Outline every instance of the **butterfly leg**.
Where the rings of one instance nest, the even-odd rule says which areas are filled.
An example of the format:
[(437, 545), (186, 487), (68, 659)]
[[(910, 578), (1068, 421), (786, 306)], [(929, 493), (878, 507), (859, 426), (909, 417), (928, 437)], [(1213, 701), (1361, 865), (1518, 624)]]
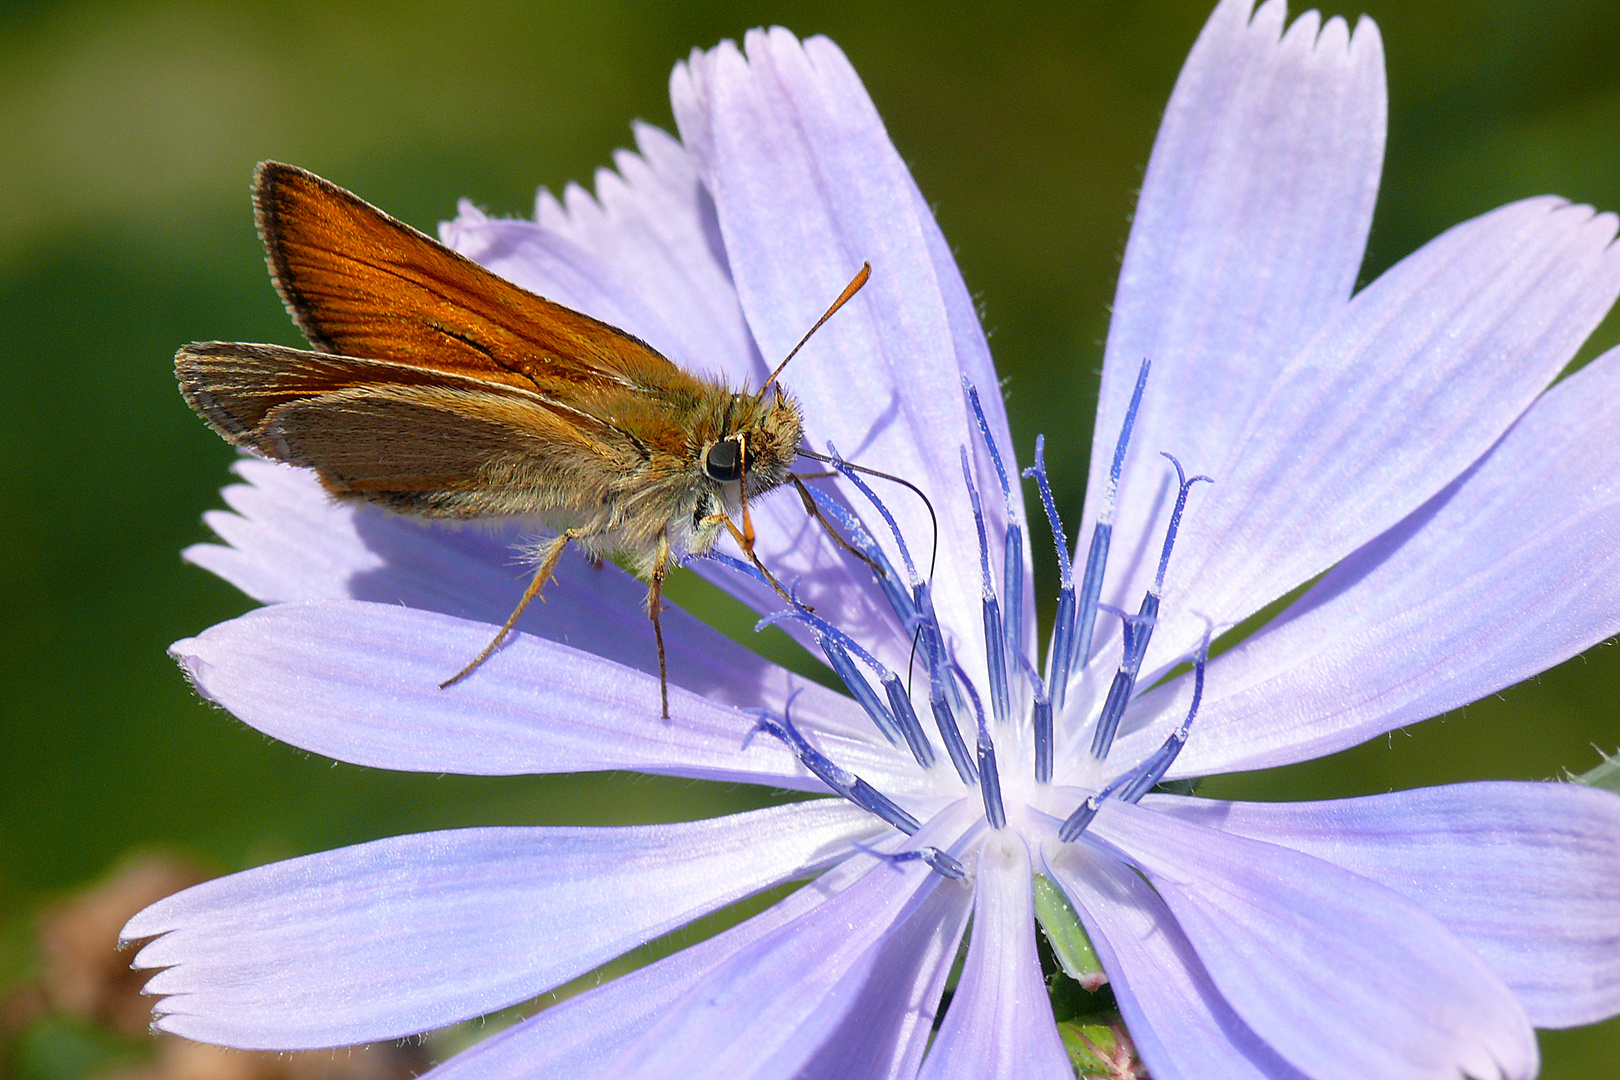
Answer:
[(450, 678), (439, 684), (440, 688), (444, 689), (460, 681), (477, 669), (505, 640), (527, 607), (540, 593), (546, 582), (552, 577), (556, 566), (569, 542), (586, 534), (579, 530), (569, 529), (562, 532), (546, 545), (540, 562), (530, 583), (522, 597), (502, 627), (490, 642), (472, 661)]
[(755, 552), (752, 538), (736, 526), (729, 517), (723, 514), (718, 514), (708, 520), (715, 520), (724, 525), (752, 564), (762, 575), (771, 588), (788, 603), (798, 605), (799, 601), (788, 592), (784, 588), (759, 559)]
[[(742, 456), (743, 470), (739, 493), (743, 525), (741, 529), (724, 513), (715, 514), (706, 520), (705, 524), (717, 521), (724, 524), (726, 528), (750, 561), (779, 596), (792, 605), (797, 605), (798, 601), (784, 589), (756, 555), (754, 547), (756, 536), (752, 523), (747, 494), (747, 451), (744, 443)], [(805, 605), (805, 611), (815, 610)]]
[(882, 576), (884, 572), (881, 566), (839, 534), (830, 522), (824, 517), (803, 481), (816, 478), (815, 476), (801, 477), (790, 473), (788, 478), (794, 485), (799, 494), (804, 507), (808, 515), (819, 523), (836, 544), (870, 567), (874, 572)]
[(654, 629), (657, 649), (662, 713), (662, 719), (669, 720), (667, 672), (665, 645), (661, 627), (661, 598), (663, 582), (667, 573), (670, 551), (666, 530), (660, 530), (657, 539), (655, 560), (649, 583), (647, 598), (647, 610)]

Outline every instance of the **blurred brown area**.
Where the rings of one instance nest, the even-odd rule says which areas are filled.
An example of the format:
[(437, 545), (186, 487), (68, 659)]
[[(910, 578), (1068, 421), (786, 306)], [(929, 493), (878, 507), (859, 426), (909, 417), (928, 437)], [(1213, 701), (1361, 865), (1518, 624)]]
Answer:
[(103, 1074), (106, 1080), (390, 1080), (397, 1077), (411, 1077), (426, 1070), (427, 1064), (407, 1046), (371, 1047), (278, 1054), (231, 1050), (191, 1042), (160, 1033), (157, 1060), (148, 1067), (117, 1070)]
[(102, 881), (46, 910), (39, 920), (40, 987), (48, 1007), (123, 1034), (136, 1035), (145, 1031), (151, 1019), (151, 1001), (139, 992), (151, 973), (131, 969), (132, 952), (117, 949), (118, 932), (127, 920), (144, 907), (164, 897), (207, 879), (210, 875), (197, 866), (175, 858), (151, 855), (133, 859)]
[(142, 987), (154, 972), (131, 969), (135, 949), (117, 949), (118, 932), (133, 915), (151, 903), (213, 876), (195, 863), (168, 855), (148, 854), (130, 858), (102, 880), (46, 906), (36, 914), (28, 964), (33, 973), (0, 995), (0, 1076), (13, 1076), (26, 1069), (27, 1040), (32, 1031), (61, 1023), (106, 1037), (107, 1044), (128, 1052), (108, 1054), (106, 1067), (90, 1069), (86, 1075), (112, 1080), (403, 1080), (425, 1071), (432, 1063), (423, 1047), (413, 1042), (290, 1053), (236, 1051), (207, 1045), (149, 1029), (154, 998), (142, 995)]

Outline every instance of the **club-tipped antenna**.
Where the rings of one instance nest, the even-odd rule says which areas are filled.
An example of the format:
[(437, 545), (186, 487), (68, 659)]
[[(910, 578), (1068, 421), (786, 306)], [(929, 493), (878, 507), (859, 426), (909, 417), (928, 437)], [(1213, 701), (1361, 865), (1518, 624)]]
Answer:
[(821, 317), (800, 340), (764, 382), (755, 399), (762, 402), (766, 392), (781, 372), (816, 331), (823, 325), (867, 283), (871, 273), (870, 262), (864, 262), (862, 267), (839, 296)]
[(939, 534), (936, 514), (931, 502), (923, 491), (915, 484), (899, 476), (864, 466), (842, 459), (835, 461), (832, 457), (801, 448), (797, 450), (799, 456), (806, 457), (826, 463), (841, 465), (852, 470), (891, 481), (906, 487), (920, 498), (930, 516), (933, 540), (931, 546), (930, 567), (928, 578), (932, 579), (937, 560), (937, 550)]

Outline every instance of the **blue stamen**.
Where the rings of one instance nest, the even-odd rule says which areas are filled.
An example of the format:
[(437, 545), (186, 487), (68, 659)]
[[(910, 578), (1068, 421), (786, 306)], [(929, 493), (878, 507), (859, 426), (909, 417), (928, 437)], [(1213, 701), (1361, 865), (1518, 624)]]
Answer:
[(756, 632), (768, 626), (792, 619), (803, 622), (812, 629), (830, 665), (891, 745), (898, 745), (904, 738), (897, 721), (853, 662), (848, 645), (864, 653), (859, 645), (824, 622), (817, 626), (813, 615), (808, 615), (797, 609), (785, 609), (760, 618), (756, 624)]
[(1077, 614), (1079, 620), (1074, 643), (1078, 660), (1082, 666), (1089, 657), (1094, 634), (1099, 601), (1110, 548), (1118, 485), (1131, 437), (1143, 397), (1151, 366), (1150, 360), (1144, 358), (1118, 438), (1082, 578), (1082, 584)]
[(840, 474), (860, 491), (886, 521), (896, 541), (908, 575), (908, 580), (913, 586), (921, 580), (897, 523), (893, 516), (876, 494), (838, 454), (830, 441), (827, 445), (827, 451), (833, 466)]
[(964, 480), (970, 499), (978, 536), (981, 567), (981, 592), (984, 629), (993, 713), (998, 724), (1004, 724), (1010, 721), (1010, 706), (1001, 612), (995, 591), (981, 503), (973, 481), (966, 448), (959, 448)]
[(931, 768), (935, 759), (935, 754), (923, 728), (908, 694), (897, 675), (887, 670), (881, 679), (887, 696), (909, 748), (918, 764), (925, 769)]
[(1094, 733), (1091, 754), (1100, 761), (1106, 758), (1121, 719), (1131, 699), (1132, 692), (1155, 625), (1158, 608), (1158, 597), (1150, 593), (1143, 599), (1141, 611), (1135, 615), (1122, 615), (1123, 643), (1123, 658), (1111, 684)]
[[(824, 619), (800, 605), (762, 617), (757, 626), (761, 627), (790, 619), (802, 622), (814, 632), (830, 664), (893, 746), (904, 740), (920, 766), (927, 768), (933, 764), (934, 753), (898, 676), (850, 637)], [(879, 678), (893, 711), (879, 699), (867, 680), (853, 664), (851, 657), (859, 660)]]
[(920, 824), (911, 814), (859, 777), (846, 773), (854, 778), (847, 797), (857, 805), (869, 811), (908, 835), (912, 835), (920, 829)]
[(964, 784), (977, 784), (976, 768), (968, 753), (942, 685), (936, 684), (931, 688), (930, 702), (935, 720), (952, 762)]
[[(903, 738), (919, 764), (926, 768), (931, 767), (935, 754), (911, 702), (895, 674), (870, 656), (847, 636), (833, 630), (830, 624), (816, 618), (800, 606), (807, 618), (794, 611), (783, 611), (764, 617), (756, 623), (756, 632), (789, 618), (794, 618), (811, 626), (831, 665), (891, 744), (896, 746)], [(884, 686), (890, 709), (884, 709), (869, 685), (852, 664), (849, 654), (851, 646), (873, 666)], [(762, 574), (751, 564), (719, 552), (712, 551), (706, 556), (769, 586)], [(869, 543), (870, 537), (844, 509), (818, 497), (823, 510), (835, 506), (842, 516), (838, 523)], [(905, 607), (895, 613), (904, 620), (916, 621), (917, 616), (909, 596), (902, 590), (895, 591)], [(885, 585), (893, 580), (892, 571), (879, 549), (871, 544), (870, 551), (883, 565), (889, 576), (874, 574)], [(843, 642), (833, 639), (829, 648), (828, 632), (834, 632)]]
[(889, 853), (878, 851), (865, 844), (856, 843), (852, 846), (864, 853), (891, 864), (920, 860), (942, 876), (960, 881), (966, 877), (966, 870), (960, 862), (948, 853), (934, 846), (926, 846), (916, 849), (895, 853)]
[(918, 644), (932, 673), (943, 679), (946, 663), (942, 631), (932, 602), (931, 585), (926, 582), (918, 582), (913, 591), (914, 603), (919, 613), (916, 629), (918, 633)]
[[(931, 697), (935, 718), (953, 763), (960, 774), (968, 761), (959, 731), (956, 727), (954, 709), (942, 711), (941, 702), (954, 704), (954, 688), (946, 681), (945, 693), (941, 696), (939, 684), (942, 680), (940, 658), (943, 654), (943, 636), (932, 604), (930, 585), (920, 577), (895, 519), (875, 493), (838, 455), (830, 441), (826, 448), (835, 468), (859, 490), (887, 522), (907, 569), (913, 595), (910, 605), (910, 618), (906, 617), (898, 600), (891, 599), (891, 605), (901, 617), (902, 624), (916, 633), (918, 646), (930, 666)], [(931, 745), (927, 753), (927, 761), (933, 762)]]
[(891, 745), (898, 745), (904, 737), (895, 718), (853, 662), (847, 650), (835, 638), (818, 636), (818, 640), (829, 663), (852, 694)]
[(950, 666), (961, 686), (970, 698), (977, 722), (977, 749), (979, 781), (987, 819), (993, 828), (1000, 829), (1005, 826), (1006, 818), (996, 762), (995, 750), (979, 695), (958, 664), (952, 659)]
[(1094, 758), (1101, 760), (1106, 758), (1131, 695), (1156, 624), (1164, 578), (1192, 484), (1212, 481), (1210, 477), (1200, 475), (1187, 478), (1179, 461), (1172, 455), (1163, 453), (1176, 469), (1179, 487), (1177, 499), (1170, 518), (1155, 579), (1144, 598), (1138, 615), (1124, 619), (1124, 656), (1098, 720), (1091, 751)]
[(1171, 766), (1185, 745), (1190, 733), (1190, 729), (1199, 709), (1204, 688), (1209, 640), (1207, 634), (1194, 661), (1194, 690), (1187, 716), (1155, 754), (1141, 767), (1137, 776), (1120, 791), (1119, 796), (1124, 801), (1135, 803), (1162, 781)]
[(815, 489), (808, 489), (820, 512), (830, 521), (841, 529), (846, 540), (855, 548), (881, 568), (882, 573), (874, 572), (874, 576), (902, 625), (911, 626), (915, 621), (918, 614), (911, 596), (902, 580), (873, 536), (866, 529), (860, 519), (835, 500)]
[(849, 687), (864, 704), (876, 700), (869, 684), (850, 663), (851, 657), (859, 660), (878, 677), (894, 710), (892, 714), (879, 704), (868, 708), (881, 729), (886, 721), (893, 724), (897, 737), (889, 738), (892, 745), (903, 737), (921, 767), (928, 768), (933, 764), (934, 753), (909, 697), (896, 674), (846, 633), (801, 604), (792, 609), (773, 613), (762, 618), (757, 625), (762, 626), (790, 619), (802, 622), (811, 628), (826, 652), (830, 644), (839, 652), (844, 668), (829, 652), (829, 660), (849, 685), (850, 677), (861, 689)]
[(1161, 451), (1161, 455), (1171, 462), (1176, 469), (1179, 486), (1177, 501), (1167, 527), (1165, 539), (1153, 586), (1151, 591), (1155, 596), (1161, 593), (1167, 568), (1191, 486), (1200, 481), (1213, 483), (1212, 478), (1201, 474), (1187, 479), (1179, 460), (1169, 453)]
[(1079, 595), (1074, 605), (1075, 628), (1069, 639), (1074, 656), (1065, 666), (1066, 671), (1072, 671), (1076, 665), (1083, 667), (1090, 656), (1102, 587), (1111, 546), (1112, 522), (1099, 521), (1094, 527), (1091, 543), (1082, 573)]
[(930, 682), (930, 703), (935, 721), (953, 765), (964, 784), (976, 784), (978, 779), (975, 765), (966, 748), (945, 683), (937, 679)]
[(764, 576), (757, 568), (747, 561), (736, 558), (717, 549), (712, 549), (702, 557), (720, 564), (746, 577), (750, 578), (768, 589), (770, 585)]
[(1071, 842), (1080, 836), (1095, 817), (1110, 790), (1106, 788), (1089, 796), (1064, 822), (1057, 831), (1059, 840), (1066, 843)]
[(784, 714), (780, 719), (762, 710), (752, 710), (757, 719), (756, 730), (762, 730), (784, 742), (811, 774), (823, 780), (830, 788), (856, 805), (872, 813), (907, 835), (913, 835), (920, 827), (920, 823), (908, 812), (858, 777), (848, 772), (814, 749), (791, 722), (784, 707)]
[(1024, 653), (1023, 625), (1024, 576), (1025, 571), (1022, 528), (1019, 524), (1009, 522), (1004, 543), (1004, 589), (1003, 594), (1006, 605), (1004, 627), (1007, 654), (1022, 657)]
[(1052, 703), (1043, 681), (1028, 659), (1019, 653), (1018, 659), (1032, 687), (1033, 701), (1033, 716), (1032, 721), (1035, 752), (1035, 777), (1038, 783), (1045, 784), (1050, 783), (1053, 772), (1053, 754), (1054, 732)]
[(1141, 765), (1122, 774), (1102, 789), (1089, 796), (1064, 822), (1058, 831), (1059, 840), (1071, 843), (1087, 828), (1106, 799), (1115, 795), (1123, 801), (1135, 803), (1161, 781), (1184, 746), (1201, 703), (1209, 642), (1207, 634), (1198, 653), (1193, 659), (1195, 678), (1193, 697), (1187, 716), (1161, 747)]
[(931, 600), (931, 589), (927, 583), (918, 583), (915, 593), (917, 606), (921, 613), (918, 623), (918, 646), (928, 667), (930, 682), (930, 701), (936, 724), (953, 764), (964, 784), (978, 783), (977, 773), (962, 736), (958, 718), (964, 708), (950, 672), (941, 633)]
[(962, 384), (982, 440), (992, 459), (1004, 496), (1010, 499), (1010, 486), (1009, 477), (992, 435), (975, 386), (963, 375)]
[(1037, 435), (1035, 449), (1035, 464), (1024, 472), (1024, 476), (1035, 479), (1052, 534), (1060, 572), (1057, 613), (1054, 623), (1050, 665), (1048, 676), (1049, 693), (1054, 709), (1062, 708), (1072, 662), (1076, 652), (1072, 644), (1076, 625), (1076, 603), (1074, 582), (1067, 542), (1060, 516), (1057, 511), (1044, 461), (1044, 435)]
[(1003, 591), (1002, 597), (1006, 607), (1004, 630), (1006, 652), (1011, 655), (1021, 655), (1023, 651), (1023, 623), (1022, 618), (1024, 565), (1023, 538), (1007, 470), (992, 434), (975, 386), (964, 376), (963, 385), (983, 443), (992, 459), (1002, 491), (1006, 510), (1007, 533), (1004, 538)]

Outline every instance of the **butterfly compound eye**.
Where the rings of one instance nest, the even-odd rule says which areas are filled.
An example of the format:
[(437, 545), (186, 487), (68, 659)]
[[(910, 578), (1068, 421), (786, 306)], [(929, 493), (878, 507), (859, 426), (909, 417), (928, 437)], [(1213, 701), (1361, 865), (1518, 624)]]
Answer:
[(704, 454), (704, 470), (711, 479), (723, 483), (737, 480), (742, 476), (740, 442), (732, 437), (712, 444)]

